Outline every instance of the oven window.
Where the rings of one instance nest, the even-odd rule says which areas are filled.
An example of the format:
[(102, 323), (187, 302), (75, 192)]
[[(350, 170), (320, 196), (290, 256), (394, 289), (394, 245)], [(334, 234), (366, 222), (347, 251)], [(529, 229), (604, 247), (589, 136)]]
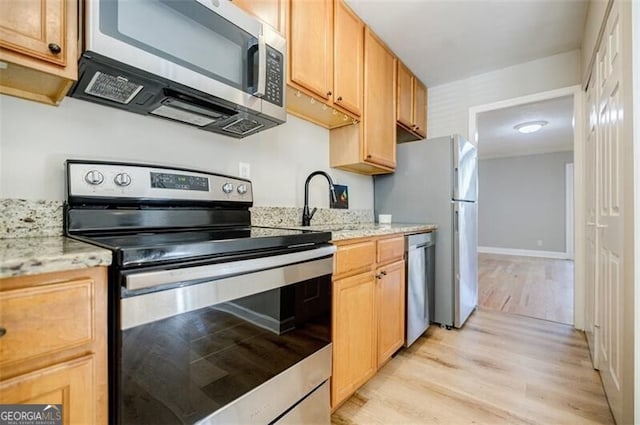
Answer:
[(331, 276), (324, 276), (201, 309), (123, 331), (121, 341), (119, 416), (122, 423), (130, 424), (147, 423), (195, 423), (294, 365), (330, 343), (331, 297)]
[(195, 0), (184, 1), (166, 0), (100, 0), (100, 31), (112, 37), (150, 53), (227, 84), (245, 92), (249, 92), (253, 83), (250, 79), (248, 63), (253, 57), (257, 44), (256, 38), (199, 3)]

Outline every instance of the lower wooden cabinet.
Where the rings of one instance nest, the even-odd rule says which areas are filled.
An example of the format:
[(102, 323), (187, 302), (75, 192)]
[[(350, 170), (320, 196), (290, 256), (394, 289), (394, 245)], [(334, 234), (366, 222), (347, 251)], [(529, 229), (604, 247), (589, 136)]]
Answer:
[(106, 335), (107, 331), (107, 272), (105, 266), (85, 269), (11, 278), (0, 279), (0, 325), (2, 332), (0, 339), (0, 404), (62, 404), (63, 424), (106, 424), (108, 420), (107, 363)]
[(333, 347), (334, 345), (332, 380), (332, 406), (335, 406), (348, 397), (365, 382), (374, 375), (377, 369), (376, 346), (376, 279), (373, 272), (369, 272), (336, 281), (333, 286)]
[(377, 336), (377, 366), (380, 367), (389, 360), (394, 353), (403, 346), (405, 335), (405, 261), (398, 261), (387, 266), (381, 267), (377, 272), (376, 277), (378, 280), (376, 287)]
[(63, 409), (59, 412), (51, 412), (54, 416), (59, 413), (63, 420), (63, 424), (91, 424), (96, 423), (96, 387), (93, 379), (95, 366), (95, 355), (88, 355), (78, 359), (61, 363), (4, 381), (0, 382), (0, 404), (61, 404)]
[(338, 242), (334, 271), (332, 332), (333, 350), (333, 365), (331, 383), (331, 408), (336, 408), (377, 372), (404, 343), (405, 315), (405, 296), (404, 235)]

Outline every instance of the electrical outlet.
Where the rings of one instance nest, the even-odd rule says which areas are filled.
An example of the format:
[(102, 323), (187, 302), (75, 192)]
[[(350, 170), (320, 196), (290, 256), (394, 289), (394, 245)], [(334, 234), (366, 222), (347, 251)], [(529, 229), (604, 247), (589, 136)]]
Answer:
[(238, 173), (239, 177), (249, 179), (250, 177), (250, 165), (249, 163), (239, 162), (238, 165)]
[(537, 246), (542, 247), (543, 245), (543, 241), (541, 240), (537, 240)]

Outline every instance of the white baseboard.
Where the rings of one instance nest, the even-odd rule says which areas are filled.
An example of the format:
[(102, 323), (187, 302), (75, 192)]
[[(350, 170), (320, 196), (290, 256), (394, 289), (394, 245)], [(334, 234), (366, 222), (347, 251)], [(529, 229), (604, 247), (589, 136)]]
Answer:
[(523, 249), (514, 249), (495, 247), (484, 247), (478, 246), (477, 250), (479, 254), (480, 253), (507, 255), (519, 256), (536, 257), (559, 259), (570, 259), (566, 252), (548, 251), (527, 250)]

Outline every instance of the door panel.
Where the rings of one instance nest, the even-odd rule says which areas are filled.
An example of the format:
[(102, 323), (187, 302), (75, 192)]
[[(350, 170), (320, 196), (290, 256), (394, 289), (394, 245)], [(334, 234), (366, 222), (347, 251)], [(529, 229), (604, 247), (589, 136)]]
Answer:
[(623, 421), (623, 380), (621, 356), (623, 351), (624, 311), (623, 300), (624, 296), (623, 277), (624, 240), (623, 193), (621, 185), (625, 170), (622, 159), (624, 116), (621, 94), (622, 84), (622, 64), (620, 44), (620, 2), (614, 2), (596, 59), (598, 84), (601, 90), (597, 97), (598, 119), (597, 127), (598, 153), (598, 176), (600, 193), (596, 221), (599, 258), (599, 296), (597, 302), (601, 308), (601, 337), (597, 355), (603, 384), (614, 417), (619, 424)]
[(454, 266), (454, 311), (454, 326), (460, 328), (477, 305), (478, 293), (477, 252), (477, 204), (469, 202), (456, 202), (454, 208), (454, 255), (455, 259)]
[(596, 68), (586, 94), (586, 100), (588, 115), (585, 145), (586, 164), (585, 168), (586, 229), (586, 252), (585, 295), (585, 332), (594, 369), (598, 369), (599, 359), (598, 355), (599, 333), (599, 303), (596, 302), (599, 296), (599, 289), (598, 246), (597, 216), (599, 187), (598, 147), (597, 132), (598, 113), (595, 105), (597, 94), (598, 80)]

